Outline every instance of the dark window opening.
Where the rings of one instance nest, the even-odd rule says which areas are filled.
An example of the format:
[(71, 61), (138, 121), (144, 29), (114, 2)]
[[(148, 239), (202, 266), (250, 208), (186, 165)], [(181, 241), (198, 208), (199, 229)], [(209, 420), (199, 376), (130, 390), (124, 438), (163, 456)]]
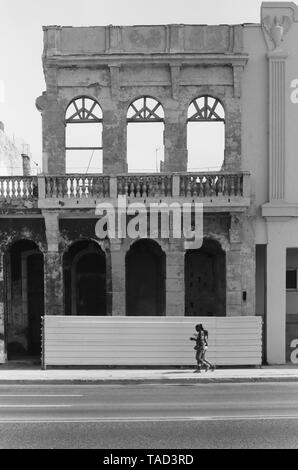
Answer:
[(126, 309), (127, 315), (134, 316), (159, 316), (165, 314), (165, 254), (157, 243), (151, 240), (141, 240), (134, 243), (126, 255)]
[(34, 242), (27, 240), (20, 240), (11, 247), (5, 258), (6, 262), (6, 277), (7, 321), (6, 325), (7, 349), (8, 359), (13, 359), (22, 356), (41, 356), (41, 323), (44, 312), (44, 265), (43, 256), (38, 247)]
[[(185, 316), (226, 316), (226, 270), (225, 253), (217, 242), (205, 238), (202, 247), (197, 250), (187, 250), (185, 257)], [(191, 281), (194, 277), (197, 282)]]
[(94, 242), (86, 240), (74, 243), (64, 256), (64, 272), (65, 294), (65, 311), (66, 315), (84, 315), (88, 316), (107, 315), (107, 293), (106, 258), (105, 254), (98, 245)]

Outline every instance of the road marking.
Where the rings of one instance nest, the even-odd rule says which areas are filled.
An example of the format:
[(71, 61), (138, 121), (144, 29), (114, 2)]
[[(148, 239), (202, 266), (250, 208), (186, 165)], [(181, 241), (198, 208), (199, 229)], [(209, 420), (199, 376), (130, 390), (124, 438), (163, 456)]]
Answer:
[(147, 418), (143, 417), (137, 418), (123, 418), (119, 417), (111, 418), (94, 418), (90, 419), (86, 418), (63, 419), (55, 418), (42, 420), (44, 419), (23, 419), (0, 419), (0, 423), (37, 423), (41, 424), (54, 423), (115, 423), (124, 422), (122, 423), (131, 422), (185, 422), (190, 421), (194, 422), (215, 421), (233, 421), (254, 420), (258, 421), (269, 420), (298, 420), (298, 416), (241, 416), (237, 417), (225, 416), (207, 416), (205, 417), (181, 417), (177, 418), (171, 417), (157, 417)]
[(42, 395), (34, 394), (0, 394), (0, 398), (3, 397), (37, 397), (35, 398), (42, 397), (82, 397), (83, 395), (74, 394), (72, 395), (67, 395), (49, 394), (40, 394)]
[(73, 405), (68, 405), (70, 404), (65, 405), (59, 404), (18, 404), (9, 405), (11, 404), (5, 405), (0, 404), (0, 408), (50, 408), (73, 407)]

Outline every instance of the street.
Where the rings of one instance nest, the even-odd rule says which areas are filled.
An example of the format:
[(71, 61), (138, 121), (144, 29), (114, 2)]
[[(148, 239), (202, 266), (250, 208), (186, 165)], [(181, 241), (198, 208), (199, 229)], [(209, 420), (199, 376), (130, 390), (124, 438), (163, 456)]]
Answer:
[(73, 449), (79, 448), (116, 449), (161, 448), (165, 449), (236, 448), (298, 448), (298, 383), (246, 383), (248, 384), (148, 385), (73, 385), (0, 385), (0, 449), (34, 448)]

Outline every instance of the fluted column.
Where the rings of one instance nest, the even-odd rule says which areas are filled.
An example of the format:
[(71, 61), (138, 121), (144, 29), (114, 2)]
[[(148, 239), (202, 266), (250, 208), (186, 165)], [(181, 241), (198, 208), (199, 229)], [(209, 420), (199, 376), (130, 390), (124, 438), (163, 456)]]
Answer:
[(270, 201), (275, 200), (283, 200), (285, 197), (285, 62), (288, 55), (280, 51), (268, 52), (269, 70), (269, 197)]

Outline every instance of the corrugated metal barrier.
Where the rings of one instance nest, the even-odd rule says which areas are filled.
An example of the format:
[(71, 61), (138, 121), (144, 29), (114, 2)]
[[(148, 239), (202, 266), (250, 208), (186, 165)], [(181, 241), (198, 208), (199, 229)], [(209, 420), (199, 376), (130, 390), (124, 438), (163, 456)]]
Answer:
[(206, 356), (209, 361), (217, 365), (260, 365), (262, 361), (262, 321), (261, 317), (123, 317), (51, 316), (45, 316), (43, 323), (43, 366), (109, 366), (113, 365), (130, 366), (188, 366), (196, 364), (195, 358), (194, 341), (189, 341), (195, 330), (195, 324), (202, 323), (209, 333), (209, 348)]

